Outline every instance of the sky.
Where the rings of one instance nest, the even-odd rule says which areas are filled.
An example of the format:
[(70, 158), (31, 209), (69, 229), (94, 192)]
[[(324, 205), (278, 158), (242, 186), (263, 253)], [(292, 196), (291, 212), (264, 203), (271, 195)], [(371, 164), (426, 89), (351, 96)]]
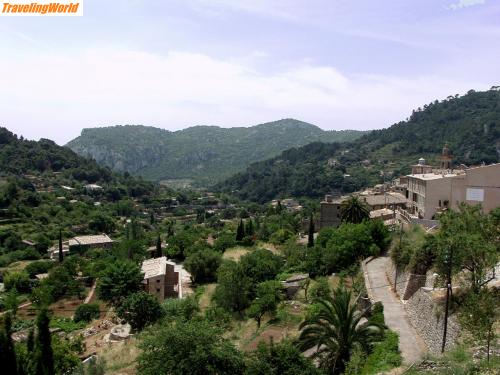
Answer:
[(0, 125), (28, 139), (50, 138), (61, 145), (78, 136), (83, 128), (124, 124), (140, 124), (175, 130), (197, 125), (248, 126), (285, 118), (293, 118), (312, 123), (324, 129), (368, 129), (383, 128), (407, 118), (413, 110), (437, 99), (474, 90), (485, 90), (500, 83), (500, 0), (269, 0), (84, 0), (84, 17), (0, 17)]

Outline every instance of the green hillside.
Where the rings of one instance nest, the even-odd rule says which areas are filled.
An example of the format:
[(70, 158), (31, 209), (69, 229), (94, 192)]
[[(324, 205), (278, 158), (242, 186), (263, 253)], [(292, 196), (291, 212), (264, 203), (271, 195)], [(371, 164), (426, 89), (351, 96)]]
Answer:
[(223, 179), (243, 170), (251, 163), (272, 157), (289, 148), (301, 146), (315, 141), (330, 142), (336, 141), (340, 142), (353, 140), (360, 136), (363, 132), (349, 130), (341, 131), (325, 131), (311, 124), (291, 119), (277, 121), (250, 127), (222, 128), (215, 126), (197, 126), (174, 132), (156, 128), (136, 125), (117, 126), (100, 128), (84, 129), (79, 137), (69, 142), (67, 146), (79, 154), (92, 157), (98, 162), (118, 171), (126, 171), (153, 180), (180, 179), (192, 179), (198, 184), (206, 185)]
[(500, 92), (496, 90), (477, 92), (471, 91), (461, 97), (450, 97), (442, 101), (436, 101), (414, 111), (408, 120), (397, 123), (386, 129), (373, 131), (352, 142), (327, 144), (313, 143), (305, 146), (284, 151), (281, 155), (268, 160), (252, 164), (247, 170), (232, 177), (217, 186), (220, 190), (234, 193), (241, 198), (260, 202), (264, 202), (277, 197), (300, 196), (319, 197), (334, 190), (350, 192), (408, 172), (410, 165), (415, 163), (419, 157), (424, 157), (431, 163), (435, 162), (445, 142), (448, 142), (457, 163), (462, 163), (468, 165), (498, 162), (500, 153)]

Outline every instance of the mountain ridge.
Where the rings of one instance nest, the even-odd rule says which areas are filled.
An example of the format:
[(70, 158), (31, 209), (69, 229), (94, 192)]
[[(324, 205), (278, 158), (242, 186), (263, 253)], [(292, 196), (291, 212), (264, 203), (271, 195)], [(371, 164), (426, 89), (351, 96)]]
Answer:
[(198, 125), (181, 130), (173, 131), (142, 125), (117, 125), (108, 127), (83, 129), (81, 135), (65, 145), (78, 154), (89, 157), (117, 171), (126, 171), (154, 180), (177, 179), (192, 179), (201, 184), (207, 185), (221, 180), (241, 171), (252, 162), (272, 157), (289, 148), (299, 146), (316, 141), (326, 142), (352, 140), (365, 132), (352, 130), (338, 131), (326, 131), (312, 124), (294, 119), (283, 119), (277, 121), (246, 127), (225, 128), (213, 125)]
[(483, 163), (495, 163), (500, 161), (500, 91), (492, 89), (484, 92), (470, 91), (462, 97), (451, 96), (442, 101), (435, 101), (414, 111), (407, 121), (401, 121), (385, 129), (374, 130), (351, 142), (341, 143), (312, 143), (301, 147), (288, 149), (275, 157), (252, 164), (245, 170), (220, 183), (216, 186), (218, 190), (235, 194), (241, 198), (262, 203), (275, 198), (283, 198), (288, 196), (317, 198), (334, 191), (347, 193), (367, 187), (410, 172), (410, 165), (415, 164), (420, 157), (424, 157), (430, 163), (436, 163), (444, 143), (448, 142), (457, 164), (475, 165)]

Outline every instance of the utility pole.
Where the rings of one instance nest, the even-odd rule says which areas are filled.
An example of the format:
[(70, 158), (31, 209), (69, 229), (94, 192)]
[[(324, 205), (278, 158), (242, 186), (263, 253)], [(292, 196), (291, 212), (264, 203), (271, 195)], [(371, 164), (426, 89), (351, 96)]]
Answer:
[(453, 249), (452, 245), (449, 252), (447, 280), (447, 287), (446, 298), (445, 311), (444, 324), (443, 339), (442, 344), (441, 353), (444, 353), (446, 344), (447, 332), (448, 323), (449, 307), (449, 303), (450, 295), (452, 291), (452, 284), (451, 286), (452, 280), (451, 281), (452, 273), (453, 250)]

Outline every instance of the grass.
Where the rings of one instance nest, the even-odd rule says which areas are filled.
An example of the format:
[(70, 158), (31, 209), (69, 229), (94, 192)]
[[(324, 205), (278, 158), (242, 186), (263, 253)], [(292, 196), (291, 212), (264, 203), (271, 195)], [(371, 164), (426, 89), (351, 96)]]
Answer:
[(18, 272), (24, 270), (27, 266), (29, 264), (33, 262), (35, 262), (35, 260), (24, 260), (20, 261), (16, 261), (5, 267), (0, 268), (0, 272), (3, 273), (10, 272), (8, 271), (13, 271)]
[(203, 286), (203, 293), (200, 295), (199, 300), (200, 311), (205, 311), (209, 306), (211, 302), (211, 300), (216, 288), (217, 283), (213, 283), (211, 284), (207, 284)]
[(136, 360), (141, 350), (136, 346), (138, 342), (136, 338), (130, 338), (129, 340), (114, 344), (106, 348), (100, 353), (100, 357), (103, 358), (106, 364), (106, 374), (135, 374)]
[(235, 246), (237, 247), (230, 248), (225, 251), (223, 255), (223, 259), (227, 259), (237, 261), (243, 256), (251, 252), (252, 250), (248, 248), (240, 246)]

